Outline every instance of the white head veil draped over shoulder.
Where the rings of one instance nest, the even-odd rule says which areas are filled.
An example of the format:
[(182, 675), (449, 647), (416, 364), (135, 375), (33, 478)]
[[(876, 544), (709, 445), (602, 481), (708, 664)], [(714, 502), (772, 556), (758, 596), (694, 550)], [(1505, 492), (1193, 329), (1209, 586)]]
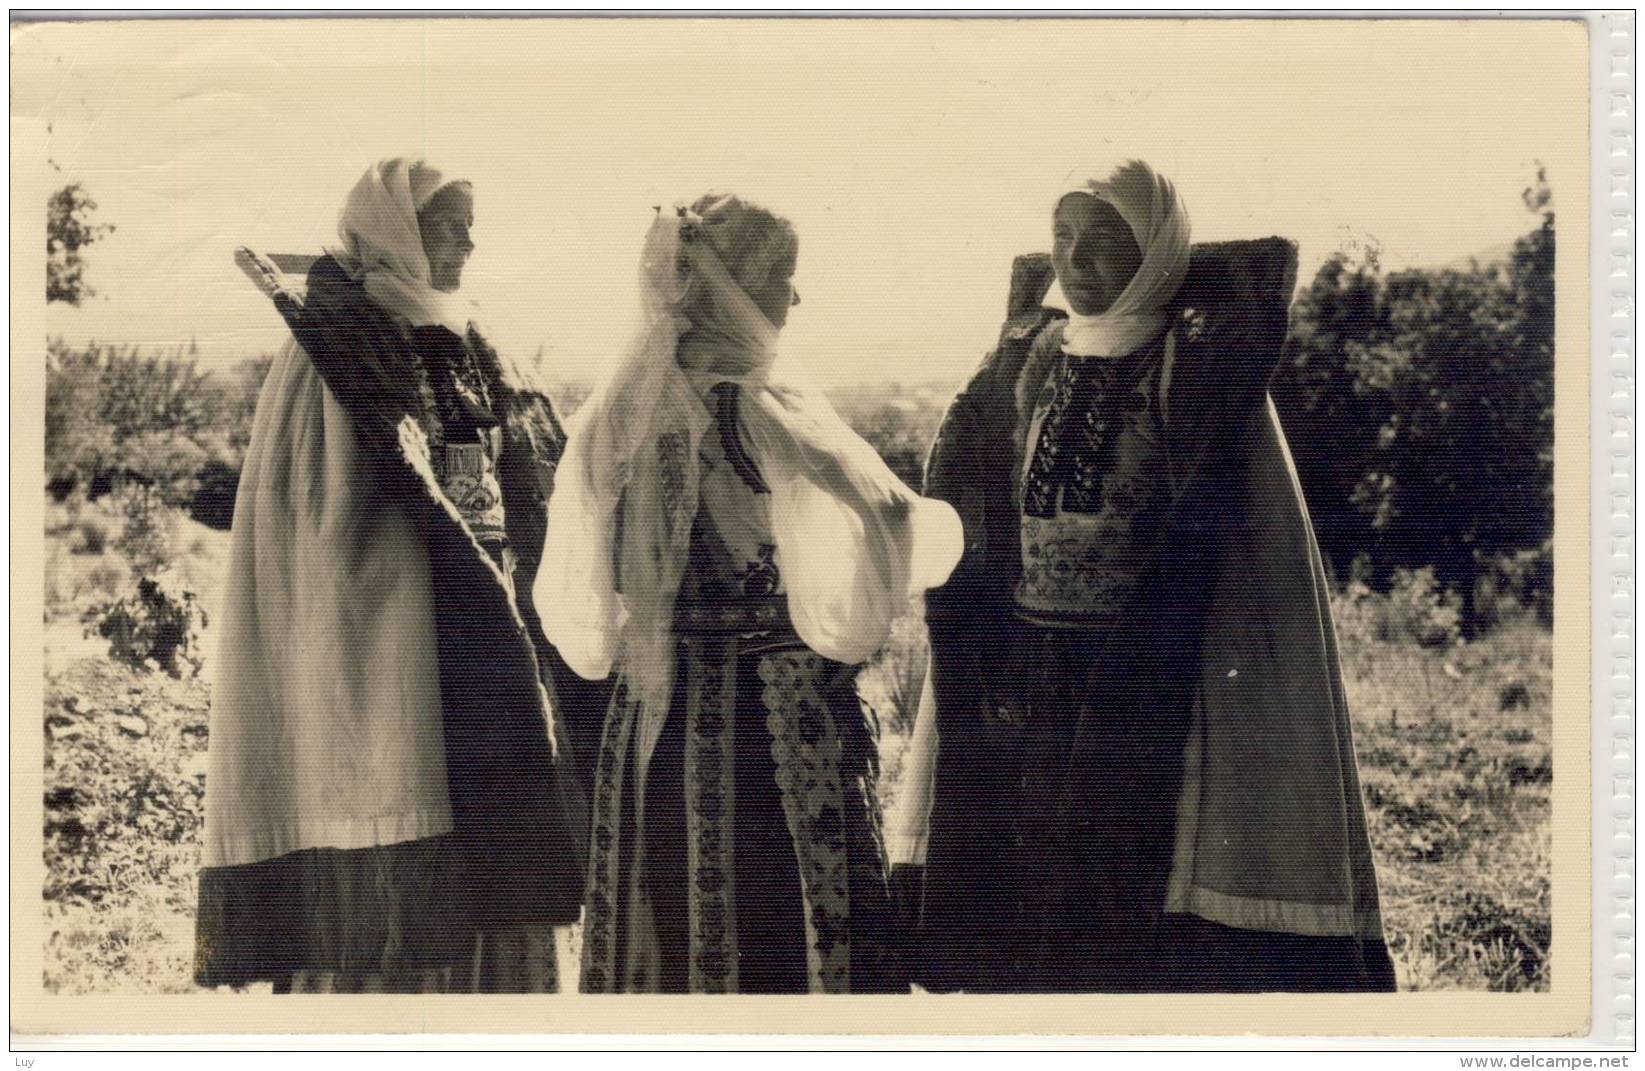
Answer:
[(433, 287), (417, 214), (444, 188), (467, 181), (445, 179), (441, 172), (420, 160), (393, 158), (375, 163), (353, 187), (340, 214), (338, 226), (339, 244), (326, 250), (353, 278), (362, 279), (368, 295), (379, 305), (416, 326), (439, 324), (462, 336), (477, 313), (473, 304)]
[(1171, 183), (1142, 161), (1132, 160), (1118, 166), (1105, 178), (1088, 180), (1065, 190), (1056, 203), (1073, 194), (1087, 195), (1112, 206), (1130, 228), (1143, 254), (1138, 271), (1111, 306), (1101, 314), (1089, 316), (1075, 312), (1059, 285), (1054, 282), (1042, 305), (1069, 313), (1063, 340), (1063, 351), (1076, 356), (1118, 357), (1126, 355), (1155, 336), (1164, 325), (1165, 308), (1174, 297), (1189, 269), (1191, 229), (1187, 211)]
[(550, 503), (547, 544), (533, 592), (549, 637), (575, 672), (590, 679), (605, 677), (616, 664), (631, 697), (642, 705), (642, 739), (660, 729), (673, 688), (673, 614), (698, 504), (698, 447), (712, 418), (701, 397), (719, 382), (741, 386), (740, 429), (752, 460), (770, 490), (773, 537), (792, 622), (800, 638), (818, 654), (847, 664), (863, 661), (878, 649), (913, 596), (946, 580), (964, 550), (960, 520), (948, 504), (922, 498), (897, 479), (869, 444), (853, 433), (819, 392), (774, 367), (777, 331), (747, 294), (764, 285), (775, 260), (773, 241), (784, 253), (794, 240), (785, 223), (733, 197), (698, 202), (700, 212), (661, 212), (646, 238), (641, 267), (642, 327), (621, 363), (568, 424), (569, 440)]

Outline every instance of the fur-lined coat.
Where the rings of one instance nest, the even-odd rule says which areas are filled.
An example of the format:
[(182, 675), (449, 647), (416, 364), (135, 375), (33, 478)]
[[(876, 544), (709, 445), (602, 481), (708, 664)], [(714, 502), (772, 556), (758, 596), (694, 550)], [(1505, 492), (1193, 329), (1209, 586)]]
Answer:
[[(1053, 943), (1097, 939), (1082, 914), (1091, 889), (1121, 873), (1155, 910), (1189, 913), (1232, 927), (1324, 936), (1381, 937), (1378, 902), (1323, 567), (1285, 440), (1266, 388), (1286, 334), (1296, 255), (1290, 242), (1273, 240), (1194, 246), (1191, 268), (1169, 312), (1171, 356), (1160, 374), (1171, 501), (1125, 623), (1091, 660), (1050, 668), (1110, 719), (1123, 719), (1139, 773), (1124, 785), (1081, 772), (1100, 763), (1087, 749), (1113, 745), (1113, 732), (1077, 731), (1065, 768), (1050, 772), (1048, 796), (1033, 803), (1054, 812), (1058, 830), (1049, 873), (1016, 875), (1038, 903), (1032, 916)], [(1011, 312), (999, 345), (950, 407), (930, 456), (924, 493), (953, 503), (966, 526), (966, 556), (947, 585), (926, 597), (933, 654), (931, 687), (918, 735), (933, 742), (909, 761), (910, 814), (930, 805), (919, 957), (928, 985), (964, 988), (975, 971), (974, 922), (997, 908), (978, 902), (974, 874), (989, 801), (973, 797), (988, 780), (987, 704), (1024, 684), (1009, 622), (1021, 565), (1017, 484), (1033, 402), (1058, 351), (1061, 322), (1038, 305), (1051, 276), (1047, 257), (1021, 257), (1015, 267)], [(1116, 812), (1135, 819), (1140, 838), (1125, 859), (1088, 857), (1086, 829)], [(1082, 955), (1070, 947), (1046, 949), (1052, 959)]]
[[(263, 389), (238, 495), (214, 697), (203, 865), (236, 867), (308, 848), (368, 848), (454, 832), (480, 856), (495, 859), (474, 893), (518, 917), (563, 923), (577, 917), (586, 852), (586, 803), (574, 748), (555, 697), (562, 666), (547, 644), (530, 594), (546, 528), (546, 505), (564, 438), (549, 399), (471, 328), (463, 339), (439, 325), (413, 328), (388, 314), (329, 256), (308, 271), (306, 295), (276, 286), (268, 289), (295, 338), (273, 365)], [(488, 384), (502, 445), (495, 472), (505, 514), (508, 551), (498, 555), (483, 544), (435, 475), (433, 457), (444, 432), (429, 384), (430, 369), (459, 360), (478, 367)]]

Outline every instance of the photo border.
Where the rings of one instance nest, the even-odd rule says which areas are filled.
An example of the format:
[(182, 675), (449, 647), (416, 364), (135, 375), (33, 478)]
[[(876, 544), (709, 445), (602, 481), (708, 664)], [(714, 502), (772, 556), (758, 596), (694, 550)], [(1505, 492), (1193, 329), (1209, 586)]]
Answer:
[[(12, 1027), (14, 1040), (53, 1046), (89, 1029), (146, 1035), (243, 1025), (261, 1033), (365, 1033), (415, 1022), (427, 1031), (456, 1035), (590, 1033), (628, 1034), (717, 1033), (902, 1035), (1085, 1034), (1074, 1026), (1120, 1021), (1138, 1035), (1165, 1042), (1189, 1021), (1223, 1035), (1286, 1029), (1272, 1036), (1404, 1038), (1492, 1041), (1562, 1037), (1622, 1044), (1633, 1040), (1633, 514), (1633, 15), (1564, 12), (1542, 18), (1516, 13), (1494, 21), (1566, 19), (1588, 27), (1591, 187), (1581, 206), (1561, 190), (1563, 218), (1587, 217), (1587, 232), (1562, 227), (1557, 246), (1555, 576), (1587, 575), (1589, 587), (1555, 583), (1555, 620), (1590, 624), (1555, 629), (1553, 718), (1554, 798), (1552, 987), (1548, 993), (1410, 993), (1363, 995), (1107, 996), (678, 997), (285, 996), (276, 999), (237, 994), (60, 996), (44, 993), (39, 951), (43, 949), (41, 825), (44, 742), (38, 717), (43, 701), (40, 636), (44, 542), (39, 520), (43, 507), (43, 303), (17, 297), (45, 290), (36, 215), (16, 208), (43, 202), (51, 175), (43, 170), (44, 134), (37, 124), (12, 118), (12, 604)], [(1473, 1030), (1507, 1023), (1515, 1034)], [(1579, 776), (1577, 758), (1588, 763), (1592, 778)], [(1594, 716), (1601, 696), (1609, 717)], [(1581, 313), (1591, 305), (1591, 334)], [(1467, 11), (1452, 18), (1487, 18)]]

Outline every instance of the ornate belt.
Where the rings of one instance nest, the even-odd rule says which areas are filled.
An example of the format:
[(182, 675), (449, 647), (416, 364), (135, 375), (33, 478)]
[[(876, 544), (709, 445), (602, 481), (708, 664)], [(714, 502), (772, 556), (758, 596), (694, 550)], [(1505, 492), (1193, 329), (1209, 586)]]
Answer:
[(674, 624), (676, 631), (682, 634), (720, 635), (778, 631), (792, 633), (792, 625), (788, 612), (786, 594), (755, 596), (740, 596), (722, 599), (682, 602), (676, 605)]

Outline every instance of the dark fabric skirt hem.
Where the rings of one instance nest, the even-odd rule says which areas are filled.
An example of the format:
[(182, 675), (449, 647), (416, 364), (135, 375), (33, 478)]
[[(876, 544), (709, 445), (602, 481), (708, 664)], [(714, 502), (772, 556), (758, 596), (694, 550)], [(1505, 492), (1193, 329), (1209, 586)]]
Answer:
[(1088, 933), (1048, 939), (1042, 949), (1031, 949), (1010, 938), (926, 945), (915, 981), (930, 992), (1037, 993), (1327, 993), (1396, 992), (1396, 971), (1384, 941), (1238, 929), (1189, 915), (1164, 915), (1148, 940), (1140, 940), (1133, 934), (1102, 941)]
[(410, 975), (425, 971), (472, 966), (478, 934), (521, 926), (553, 928), (574, 922), (555, 897), (538, 891), (554, 878), (513, 864), (488, 866), (478, 850), (449, 835), (359, 850), (310, 849), (247, 865), (200, 870), (193, 978), (201, 987), (242, 986), (260, 982), (280, 982), (298, 971), (321, 971)]
[(1345, 936), (1326, 937), (1228, 927), (1193, 915), (1164, 915), (1160, 941), (1173, 949), (1163, 959), (1169, 967), (1161, 981), (1177, 992), (1394, 992), (1397, 988), (1396, 972), (1385, 941)]

